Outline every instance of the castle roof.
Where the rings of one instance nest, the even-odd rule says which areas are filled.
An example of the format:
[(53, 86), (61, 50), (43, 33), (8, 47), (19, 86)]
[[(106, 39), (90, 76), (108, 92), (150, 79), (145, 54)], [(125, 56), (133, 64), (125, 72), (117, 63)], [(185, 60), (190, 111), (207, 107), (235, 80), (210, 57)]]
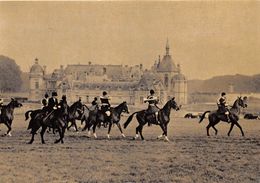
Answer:
[(157, 70), (159, 72), (173, 72), (177, 71), (177, 68), (172, 59), (170, 55), (165, 55), (162, 60), (162, 61), (158, 63)]
[(30, 73), (32, 73), (43, 74), (44, 70), (43, 69), (38, 63), (38, 59), (36, 57), (34, 65), (32, 65), (30, 69)]

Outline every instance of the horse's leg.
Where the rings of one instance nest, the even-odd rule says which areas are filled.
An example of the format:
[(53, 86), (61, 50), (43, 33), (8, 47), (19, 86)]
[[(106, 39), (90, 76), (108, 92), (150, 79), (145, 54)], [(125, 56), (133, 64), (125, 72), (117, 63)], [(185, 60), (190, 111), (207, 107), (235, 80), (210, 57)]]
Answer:
[(86, 123), (87, 127), (86, 128), (88, 129), (88, 133), (87, 136), (89, 139), (91, 136), (91, 130), (90, 129), (92, 125), (92, 123), (93, 122), (89, 121), (88, 126)]
[(30, 133), (32, 134), (31, 140), (27, 143), (29, 144), (32, 144), (34, 140), (34, 138), (35, 132)]
[(165, 124), (164, 133), (165, 137), (165, 141), (169, 142), (169, 140), (167, 136), (167, 125), (169, 124)]
[(215, 127), (215, 125), (211, 127), (215, 130), (215, 135), (217, 135), (218, 131)]
[(97, 124), (98, 123), (94, 123), (93, 128), (93, 135), (96, 139), (97, 137), (96, 132), (95, 132)]
[(230, 134), (234, 126), (234, 122), (232, 122), (230, 128), (229, 133), (228, 131), (228, 136), (230, 136)]
[(142, 134), (143, 126), (144, 125), (140, 125), (139, 132), (142, 140), (144, 140), (144, 138)]
[(61, 137), (54, 142), (55, 143), (59, 143), (61, 141), (62, 137), (62, 131), (60, 127), (56, 128), (58, 129), (58, 132), (60, 136)]
[(32, 144), (34, 140), (34, 137), (36, 133), (40, 127), (41, 126), (36, 126), (38, 127), (32, 127), (31, 133), (32, 135), (31, 139), (28, 143), (28, 144)]
[(108, 132), (107, 137), (109, 140), (110, 138), (110, 133), (112, 125), (112, 122), (109, 122)]
[(68, 121), (68, 124), (71, 123), (69, 124), (71, 125), (68, 125), (67, 129), (67, 130), (71, 130), (69, 129), (72, 127), (73, 123), (70, 121)]
[(210, 121), (206, 128), (207, 132), (207, 136), (210, 136), (209, 132), (209, 128), (212, 126), (211, 123)]
[(6, 135), (11, 136), (11, 132), (10, 134), (11, 130), (11, 124), (10, 126), (9, 122), (8, 122), (3, 123), (7, 126), (8, 130), (5, 135), (6, 137)]
[(134, 140), (138, 139), (139, 135), (140, 126), (142, 125), (139, 124), (136, 128), (136, 134), (134, 138), (132, 139)]
[(164, 135), (165, 137), (165, 132), (164, 125), (162, 124), (160, 124), (161, 130), (162, 128), (163, 133), (157, 137), (157, 139), (161, 139)]
[[(87, 127), (88, 129), (89, 121), (85, 120), (85, 124), (82, 130), (82, 131), (86, 131)], [(82, 123), (83, 125), (83, 122)]]
[(45, 132), (47, 128), (48, 127), (44, 125), (43, 127), (42, 125), (42, 129), (40, 133), (41, 137), (42, 144), (45, 144), (44, 135)]
[(63, 140), (66, 128), (67, 127), (63, 127), (62, 129), (61, 138), (61, 142), (63, 145), (64, 141)]
[(76, 120), (74, 118), (73, 122), (75, 127), (76, 132), (78, 132), (77, 123), (76, 125)]
[(125, 136), (122, 130), (120, 123), (119, 122), (117, 123), (116, 124), (119, 129), (121, 133), (121, 135), (124, 139), (125, 137)]
[(242, 128), (238, 122), (237, 120), (234, 124), (240, 129), (242, 136), (244, 136), (244, 133)]

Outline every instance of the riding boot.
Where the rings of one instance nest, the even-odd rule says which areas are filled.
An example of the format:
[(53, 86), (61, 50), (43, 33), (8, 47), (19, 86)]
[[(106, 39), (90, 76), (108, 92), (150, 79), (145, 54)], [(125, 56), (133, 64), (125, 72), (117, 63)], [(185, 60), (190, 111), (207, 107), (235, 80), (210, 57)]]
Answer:
[(155, 116), (156, 120), (159, 125), (160, 125), (159, 115), (157, 111), (155, 114)]
[(230, 123), (231, 121), (229, 115), (225, 115), (227, 116), (227, 122)]

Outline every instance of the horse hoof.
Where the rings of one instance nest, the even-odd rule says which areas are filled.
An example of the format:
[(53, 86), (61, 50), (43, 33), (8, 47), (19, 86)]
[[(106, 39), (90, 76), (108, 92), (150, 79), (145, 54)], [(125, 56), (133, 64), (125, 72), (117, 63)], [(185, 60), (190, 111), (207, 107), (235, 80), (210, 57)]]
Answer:
[(32, 144), (34, 142), (27, 142), (27, 144)]
[(131, 139), (136, 140), (136, 138), (134, 137)]
[(126, 137), (123, 133), (122, 136), (124, 139)]

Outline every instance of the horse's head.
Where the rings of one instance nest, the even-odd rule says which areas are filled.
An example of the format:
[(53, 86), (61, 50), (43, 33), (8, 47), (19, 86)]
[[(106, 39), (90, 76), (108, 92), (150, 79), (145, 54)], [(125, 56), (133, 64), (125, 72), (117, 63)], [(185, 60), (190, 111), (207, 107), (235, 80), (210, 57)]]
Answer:
[(175, 97), (174, 97), (169, 101), (170, 103), (171, 108), (175, 109), (176, 111), (180, 110), (181, 106), (178, 106), (175, 100)]
[(129, 114), (128, 105), (127, 107), (127, 102), (125, 100), (122, 104), (122, 108), (123, 106), (122, 111), (123, 112), (124, 112), (128, 114)]
[(11, 97), (11, 101), (9, 105), (15, 107), (13, 108), (18, 107), (22, 107), (23, 105), (16, 100), (12, 98)]
[(247, 97), (246, 96), (242, 98), (241, 95), (239, 98), (238, 96), (237, 103), (237, 104), (243, 108), (246, 108), (247, 106)]

